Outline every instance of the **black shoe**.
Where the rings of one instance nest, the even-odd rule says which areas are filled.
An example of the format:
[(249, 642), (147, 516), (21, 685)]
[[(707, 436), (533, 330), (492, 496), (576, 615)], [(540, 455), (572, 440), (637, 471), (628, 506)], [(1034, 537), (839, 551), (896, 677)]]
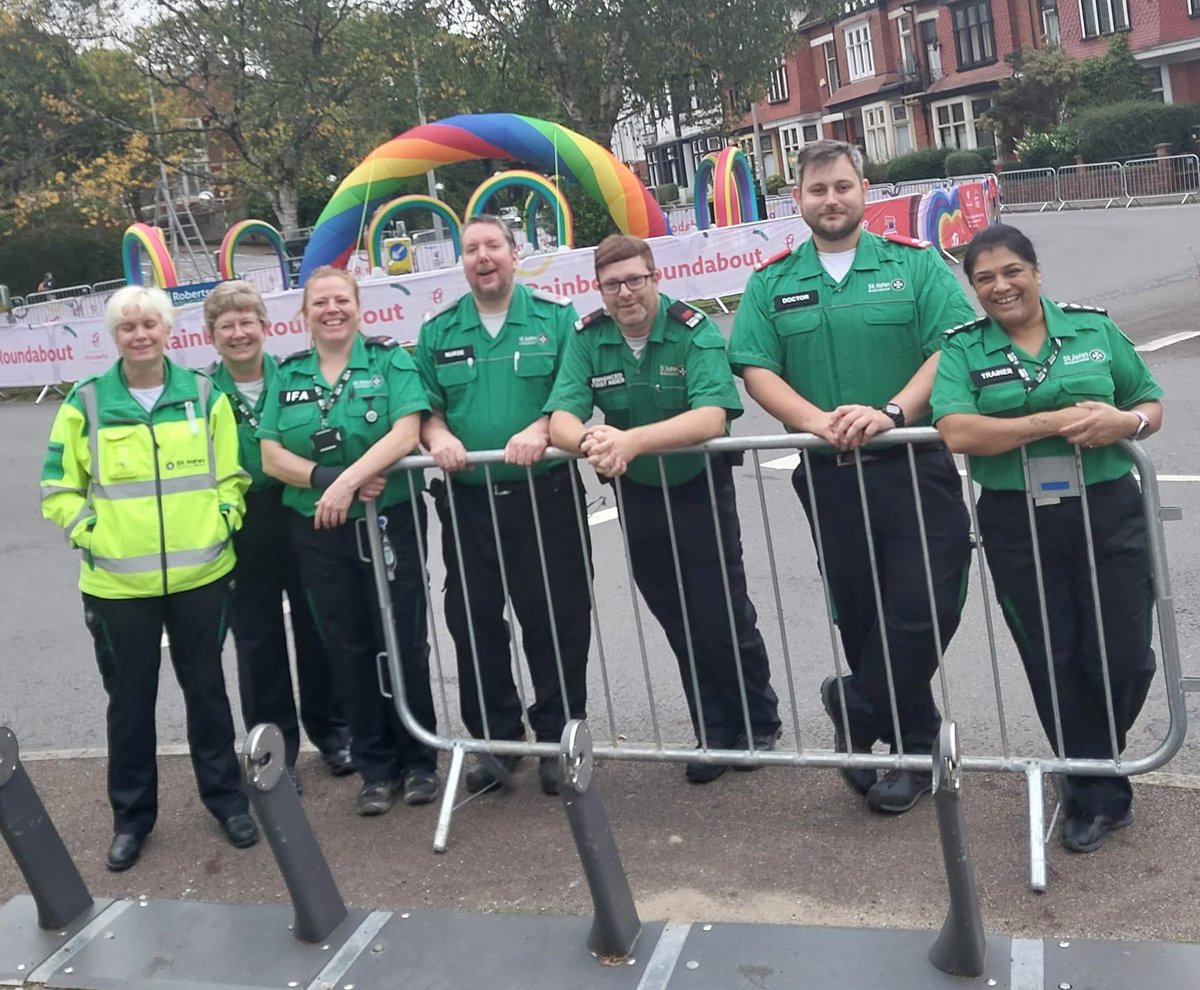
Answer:
[(486, 758), (477, 757), (476, 762), (467, 773), (465, 777), (466, 790), (472, 794), (481, 792), (502, 783), (488, 763), (488, 759), (493, 760), (507, 773), (512, 774), (518, 766), (521, 758), (517, 756), (507, 755), (499, 755)]
[(1132, 824), (1135, 817), (1131, 807), (1122, 817), (1116, 819), (1103, 815), (1086, 812), (1066, 819), (1063, 824), (1061, 834), (1062, 845), (1070, 851), (1081, 853), (1090, 853), (1100, 848), (1109, 834)]
[[(835, 752), (848, 753), (843, 727), (841, 699), (837, 691), (837, 677), (832, 675), (825, 679), (820, 688), (820, 694), (823, 705), (834, 726)], [(857, 793), (865, 796), (876, 783), (879, 777), (876, 770), (844, 768), (839, 771), (848, 785)], [(853, 752), (870, 752), (870, 747), (855, 746)]]
[(900, 769), (890, 771), (868, 790), (867, 797), (867, 804), (873, 811), (891, 814), (901, 814), (908, 811), (915, 806), (921, 797), (932, 790), (932, 774)]
[(686, 765), (685, 776), (688, 783), (695, 784), (708, 784), (723, 776), (728, 769), (727, 764), (709, 763), (698, 761), (689, 761)]
[(146, 836), (123, 833), (118, 833), (114, 837), (106, 858), (106, 866), (110, 871), (119, 872), (129, 869), (138, 861), (142, 847), (145, 841)]
[[(769, 752), (775, 750), (777, 740), (782, 736), (782, 729), (776, 729), (773, 733), (753, 735), (753, 750), (760, 752)], [(734, 745), (734, 749), (743, 749), (747, 748), (745, 732), (738, 735)], [(761, 766), (753, 765), (737, 765), (733, 768), (739, 772), (751, 772), (762, 768)]]
[(406, 805), (415, 806), (429, 804), (435, 800), (440, 790), (440, 781), (436, 772), (424, 769), (414, 769), (407, 772), (404, 779), (402, 800)]
[(221, 821), (221, 826), (229, 843), (237, 848), (247, 848), (256, 844), (259, 837), (259, 832), (256, 824), (249, 814), (237, 814)]
[(378, 781), (376, 782), (365, 782), (362, 786), (356, 799), (356, 813), (360, 816), (377, 816), (386, 813), (393, 805), (397, 788), (394, 781)]
[(542, 792), (550, 797), (558, 794), (561, 782), (560, 757), (539, 757), (538, 776)]
[(335, 749), (322, 752), (322, 759), (331, 775), (335, 777), (341, 777), (346, 776), (354, 772), (354, 768), (350, 745), (348, 744)]

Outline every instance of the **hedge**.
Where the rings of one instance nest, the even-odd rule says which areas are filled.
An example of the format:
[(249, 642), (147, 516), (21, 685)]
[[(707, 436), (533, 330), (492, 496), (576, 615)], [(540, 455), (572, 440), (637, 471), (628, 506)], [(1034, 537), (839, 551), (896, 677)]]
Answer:
[(887, 176), (888, 181), (895, 183), (906, 181), (942, 177), (946, 176), (945, 160), (954, 149), (925, 148), (894, 158), (888, 163)]
[(1128, 101), (1086, 110), (1073, 117), (1059, 128), (1058, 134), (1063, 144), (1074, 147), (1085, 162), (1099, 162), (1154, 155), (1157, 144), (1170, 144), (1172, 153), (1185, 153), (1193, 151), (1190, 128), (1200, 123), (1200, 104), (1163, 104), (1156, 101)]
[(991, 172), (991, 159), (979, 151), (973, 150), (956, 150), (947, 155), (944, 163), (946, 175), (951, 176), (973, 175)]

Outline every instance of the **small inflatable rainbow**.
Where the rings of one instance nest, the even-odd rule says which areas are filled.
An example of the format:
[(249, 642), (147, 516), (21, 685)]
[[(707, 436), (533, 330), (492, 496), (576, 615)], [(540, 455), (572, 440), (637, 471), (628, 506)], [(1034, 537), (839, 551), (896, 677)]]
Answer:
[[(697, 169), (695, 180), (695, 212), (697, 229), (704, 230), (714, 223), (720, 227), (755, 221), (759, 219), (749, 160), (739, 148), (731, 146), (706, 155)], [(708, 199), (710, 185), (714, 192), (713, 216), (709, 216)]]
[(132, 285), (143, 285), (142, 265), (143, 255), (149, 258), (154, 276), (154, 284), (163, 289), (179, 285), (177, 273), (161, 229), (138, 221), (125, 230), (122, 241), (122, 256), (125, 281)]
[[(495, 193), (503, 189), (516, 187), (532, 189), (533, 195), (548, 202), (554, 210), (557, 224), (556, 236), (559, 245), (574, 246), (573, 216), (569, 203), (555, 184), (541, 175), (525, 170), (510, 170), (490, 176), (474, 190), (465, 210), (467, 217), (479, 215), (485, 212), (488, 202)], [(530, 204), (526, 203), (526, 232), (536, 249), (536, 226), (533, 221), (536, 208), (536, 199), (530, 213)]]
[(248, 219), (236, 223), (228, 229), (222, 240), (218, 254), (218, 266), (220, 278), (224, 280), (238, 278), (235, 268), (235, 251), (240, 242), (249, 236), (258, 235), (266, 239), (274, 250), (280, 267), (283, 287), (290, 288), (290, 277), (288, 269), (285, 244), (281, 233), (273, 226), (263, 221)]
[(312, 270), (323, 263), (344, 266), (374, 208), (395, 194), (402, 180), (460, 161), (483, 159), (516, 160), (577, 182), (591, 197), (606, 204), (619, 230), (647, 238), (671, 232), (664, 213), (634, 173), (600, 145), (561, 125), (515, 114), (500, 113), (457, 116), (413, 128), (378, 147), (344, 179), (319, 217), (302, 263), (299, 281), (302, 285)]
[(427, 210), (439, 217), (447, 224), (456, 260), (460, 254), (460, 238), (461, 222), (455, 212), (438, 199), (425, 195), (407, 195), (389, 201), (376, 210), (368, 226), (366, 240), (370, 269), (385, 267), (382, 248), (385, 228), (398, 215), (406, 210), (417, 209)]

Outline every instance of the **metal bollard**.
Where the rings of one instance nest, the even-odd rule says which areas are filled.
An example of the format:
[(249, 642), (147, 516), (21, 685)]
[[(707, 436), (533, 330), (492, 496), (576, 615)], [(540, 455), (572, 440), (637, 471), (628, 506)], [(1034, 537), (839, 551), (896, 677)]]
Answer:
[(276, 860), (292, 900), (294, 912), (293, 932), (296, 939), (308, 943), (322, 942), (347, 918), (347, 909), (289, 776), (285, 772), (284, 739), (275, 724), (259, 724), (249, 733), (244, 744), (242, 756), (244, 775), (251, 786), (250, 799)]
[(632, 952), (641, 932), (641, 924), (616, 843), (598, 788), (592, 786), (594, 768), (592, 739), (586, 720), (572, 720), (567, 723), (562, 736), (562, 752), (559, 759), (562, 782), (560, 793), (592, 897), (595, 915), (588, 939), (588, 949), (602, 962), (610, 964), (625, 960)]
[(961, 791), (962, 773), (957, 744), (956, 723), (946, 719), (934, 744), (932, 758), (934, 800), (949, 890), (949, 908), (942, 930), (928, 954), (931, 963), (942, 972), (959, 977), (977, 977), (983, 975), (986, 955), (986, 940), (970, 851)]
[(20, 762), (18, 740), (9, 728), (0, 726), (0, 831), (29, 887), (37, 908), (39, 928), (60, 929), (71, 923), (93, 905), (93, 899), (33, 785)]

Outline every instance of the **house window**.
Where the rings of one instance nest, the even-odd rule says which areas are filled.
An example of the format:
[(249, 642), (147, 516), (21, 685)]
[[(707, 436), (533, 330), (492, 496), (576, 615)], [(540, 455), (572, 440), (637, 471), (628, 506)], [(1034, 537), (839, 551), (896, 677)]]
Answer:
[(1042, 28), (1042, 38), (1045, 45), (1061, 46), (1061, 34), (1057, 4), (1057, 0), (1039, 0)]
[(802, 133), (804, 144), (818, 140), (819, 136), (819, 127), (815, 124), (804, 125), (802, 129)]
[(754, 139), (752, 135), (741, 137), (738, 141), (740, 148), (747, 158), (750, 169), (751, 176), (758, 176), (757, 163), (754, 146)]
[(833, 94), (840, 86), (837, 61), (836, 46), (831, 40), (822, 45), (829, 94)]
[(1161, 102), (1166, 102), (1164, 83), (1164, 67), (1156, 66), (1143, 69), (1150, 90), (1151, 98)]
[(876, 162), (883, 162), (889, 160), (891, 156), (887, 134), (888, 127), (887, 110), (887, 104), (880, 104), (874, 106), (864, 107), (862, 111), (866, 154), (869, 159)]
[(774, 104), (784, 102), (788, 99), (789, 93), (786, 64), (783, 56), (780, 56), (771, 72), (768, 93), (768, 103)]
[(951, 12), (958, 66), (960, 70), (995, 61), (995, 47), (990, 0), (970, 0), (950, 8)]
[(783, 176), (789, 182), (793, 182), (795, 178), (794, 169), (795, 159), (804, 142), (801, 136), (801, 129), (797, 126), (780, 127), (779, 136), (783, 157)]
[(921, 45), (924, 51), (929, 73), (930, 83), (939, 80), (943, 75), (936, 19), (931, 18), (919, 22)]
[(916, 67), (915, 52), (911, 18), (907, 15), (900, 15), (896, 20), (899, 48), (900, 63), (899, 68), (902, 77), (911, 78), (916, 75)]
[(891, 103), (890, 109), (895, 150), (897, 156), (906, 154), (914, 150), (912, 138), (912, 132), (908, 106), (902, 102)]
[(1129, 29), (1129, 20), (1127, 0), (1080, 0), (1081, 18), (1084, 38), (1091, 38)]
[(1189, 16), (1194, 17), (1200, 16), (1200, 0), (1188, 0), (1188, 12)]
[(932, 105), (935, 125), (935, 139), (939, 148), (974, 149), (980, 146), (979, 140), (981, 136), (986, 140), (989, 136), (987, 131), (977, 127), (978, 120), (990, 108), (991, 100), (986, 98), (950, 101)]
[(846, 29), (844, 34), (849, 72), (849, 80), (854, 81), (874, 76), (875, 72), (871, 42), (869, 24), (863, 23)]

